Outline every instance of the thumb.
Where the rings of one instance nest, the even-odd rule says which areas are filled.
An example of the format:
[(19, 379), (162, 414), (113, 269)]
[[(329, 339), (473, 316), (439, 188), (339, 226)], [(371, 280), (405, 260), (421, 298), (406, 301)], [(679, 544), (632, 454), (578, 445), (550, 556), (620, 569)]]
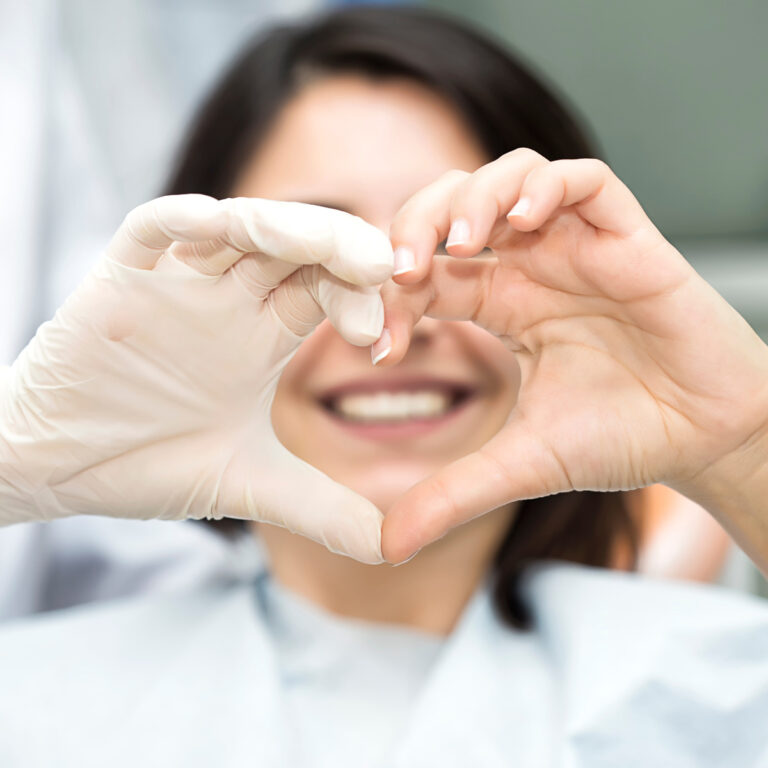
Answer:
[(567, 472), (544, 440), (529, 429), (523, 419), (519, 418), (510, 422), (505, 428), (480, 449), (448, 465), (411, 488), (387, 511), (382, 529), (382, 549), (385, 560), (395, 563), (404, 561), (428, 544), (442, 537), (451, 529), (487, 512), (514, 501), (543, 496), (573, 489)]
[(281, 526), (324, 545), (332, 552), (347, 555), (361, 562), (371, 564), (381, 563), (381, 530), (382, 514), (375, 505), (347, 487), (334, 481), (319, 470), (290, 453), (276, 438), (269, 448), (269, 458), (263, 472), (259, 473), (258, 488), (254, 488), (251, 498), (246, 499), (246, 509), (256, 519)]

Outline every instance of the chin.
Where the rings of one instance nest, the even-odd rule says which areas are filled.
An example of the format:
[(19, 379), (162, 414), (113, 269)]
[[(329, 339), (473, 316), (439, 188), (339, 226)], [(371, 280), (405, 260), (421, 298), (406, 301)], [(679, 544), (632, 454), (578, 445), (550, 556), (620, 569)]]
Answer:
[(408, 465), (400, 461), (395, 464), (391, 463), (378, 466), (374, 469), (353, 473), (339, 473), (330, 475), (335, 479), (369, 500), (384, 513), (401, 497), (412, 487), (429, 476), (439, 468), (438, 466)]

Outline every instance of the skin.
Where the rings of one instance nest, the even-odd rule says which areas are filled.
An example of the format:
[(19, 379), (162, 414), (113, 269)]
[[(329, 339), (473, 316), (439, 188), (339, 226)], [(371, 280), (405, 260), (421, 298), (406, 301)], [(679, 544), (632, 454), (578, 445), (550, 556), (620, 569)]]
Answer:
[[(504, 340), (522, 367), (517, 407), (508, 424), (482, 448), (413, 487), (389, 511), (383, 525), (382, 547), (386, 558), (398, 562), (457, 525), (507, 501), (576, 489), (625, 490), (662, 482), (706, 507), (765, 571), (768, 567), (768, 460), (768, 349), (740, 315), (709, 286), (659, 233), (630, 192), (604, 163), (591, 159), (548, 161), (530, 150), (520, 148), (472, 173), (452, 172), (416, 194), (397, 214), (389, 233), (394, 245), (414, 252), (417, 268), (396, 278), (402, 286), (386, 290), (388, 354), (384, 364), (395, 364), (407, 347), (411, 323), (425, 314), (445, 318), (469, 317)], [(435, 241), (447, 236), (451, 258), (433, 256)], [(493, 259), (464, 259), (484, 247), (491, 249)]]
[[(373, 502), (384, 511), (411, 486), (472, 450), (478, 449), (503, 426), (515, 401), (520, 368), (498, 339), (469, 322), (443, 322), (424, 317), (416, 326), (409, 351), (395, 370), (372, 369), (369, 349), (348, 345), (326, 321), (299, 348), (281, 377), (272, 412), (275, 433), (290, 451)], [(405, 81), (372, 82), (351, 76), (323, 80), (307, 87), (285, 107), (265, 141), (243, 171), (233, 194), (321, 204), (349, 211), (387, 232), (391, 220), (410, 195), (453, 167), (472, 171), (488, 160), (477, 142), (445, 101), (416, 84)], [(477, 519), (401, 568), (367, 566), (332, 554), (311, 541), (274, 526), (257, 526), (277, 578), (291, 589), (337, 613), (415, 626), (426, 631), (445, 633), (451, 629), (485, 571), (509, 522), (513, 507), (508, 506)], [(473, 401), (448, 423), (423, 435), (384, 441), (349, 434), (330, 418), (318, 401), (318, 394), (351, 381), (393, 380), (426, 376), (466, 382), (476, 391)]]
[[(414, 328), (407, 353), (395, 352), (400, 364), (393, 370), (371, 369), (369, 351), (348, 345), (326, 321), (305, 341), (282, 375), (272, 414), (276, 434), (290, 451), (375, 503), (381, 510), (387, 510), (409, 489), (470, 452), (480, 449), (505, 425), (517, 397), (521, 369), (501, 340), (472, 323), (420, 318)], [(234, 194), (314, 203), (346, 210), (387, 231), (406, 200), (447, 172), (470, 174), (488, 161), (477, 141), (450, 106), (427, 89), (408, 81), (373, 82), (354, 76), (327, 78), (304, 88), (287, 106), (240, 176)], [(274, 526), (257, 526), (277, 578), (290, 588), (335, 613), (413, 626), (434, 633), (448, 633), (482, 578), (515, 509), (511, 503), (453, 530), (399, 569), (366, 566), (334, 555), (311, 541)], [(318, 394), (349, 381), (393, 380), (426, 374), (470, 383), (478, 393), (458, 418), (425, 435), (386, 441), (350, 436), (319, 405)], [(727, 538), (696, 505), (686, 503), (688, 531), (704, 522), (708, 541), (720, 543), (709, 567), (715, 573)], [(654, 494), (666, 519), (679, 503), (678, 495), (659, 487)], [(423, 260), (415, 272), (396, 279), (406, 286), (425, 272)], [(676, 575), (702, 576), (700, 559), (691, 572)], [(627, 567), (626, 558), (617, 552), (616, 566)]]
[[(15, 432), (6, 452), (0, 493), (11, 499), (11, 521), (37, 519), (39, 490), (50, 482), (51, 439), (82, 449), (66, 428), (74, 414), (89, 427), (111, 419), (118, 442), (95, 446), (99, 460), (67, 450), (73, 461), (55, 487), (70, 492), (69, 514), (86, 509), (98, 487), (99, 509), (115, 507), (121, 516), (141, 516), (148, 508), (183, 517), (231, 512), (282, 525), (310, 499), (304, 524), (296, 526), (323, 542), (342, 530), (375, 532), (368, 542), (340, 541), (337, 549), (398, 563), (430, 544), (403, 569), (363, 568), (311, 544), (266, 527), (263, 532), (277, 575), (289, 586), (337, 612), (448, 632), (485, 570), (518, 500), (572, 489), (626, 490), (661, 482), (703, 505), (768, 573), (768, 347), (658, 232), (629, 191), (603, 163), (590, 159), (549, 161), (524, 148), (486, 163), (471, 135), (443, 101), (409, 82), (372, 83), (359, 78), (335, 78), (306, 87), (287, 107), (233, 194), (309, 200), (356, 210), (385, 229), (395, 247), (395, 280), (373, 287), (392, 273), (392, 252), (382, 233), (338, 212), (291, 204), (292, 218), (273, 221), (275, 202), (245, 198), (224, 201), (189, 194), (152, 201), (128, 214), (102, 264), (65, 307), (74, 316), (43, 327), (16, 367), (4, 373), (12, 385), (4, 410), (14, 428), (43, 419), (54, 431)], [(392, 385), (392, 377), (446, 365), (475, 395), (462, 415), (440, 423), (441, 440), (426, 441), (429, 429), (394, 450), (390, 439), (378, 468), (359, 461), (361, 442), (348, 431), (338, 441), (306, 400), (364, 359), (368, 376)], [(256, 439), (265, 413), (253, 391), (261, 391), (272, 402), (279, 367), (327, 311), (350, 344), (371, 343), (381, 366), (372, 374), (364, 357), (342, 360), (349, 351), (320, 328), (295, 359), (275, 404), (275, 426), (286, 446), (273, 442), (269, 450)], [(143, 412), (158, 416), (139, 424), (125, 408), (137, 383), (125, 375), (122, 339), (137, 357)], [(109, 474), (130, 477), (139, 465), (152, 481), (130, 494), (116, 492)], [(262, 340), (248, 320), (267, 324), (267, 337), (279, 340), (268, 371), (260, 371)], [(67, 359), (67, 373), (77, 372), (77, 381), (47, 386), (61, 372), (28, 358)], [(178, 344), (179, 319), (186, 315), (185, 331), (215, 322), (219, 332), (194, 334)], [(121, 299), (105, 312), (101, 287), (119, 286)], [(28, 394), (35, 386), (44, 414), (27, 419)], [(162, 293), (168, 286), (193, 286), (197, 300), (190, 310), (185, 292)], [(296, 460), (286, 445), (343, 482), (334, 483), (307, 463)], [(343, 215), (346, 234), (316, 226)], [(266, 246), (260, 239), (277, 222), (284, 229)], [(403, 248), (414, 256), (412, 268), (404, 270)], [(214, 450), (213, 463), (202, 459), (201, 446)], [(65, 487), (83, 475), (86, 490)], [(271, 219), (253, 229), (266, 207)], [(446, 237), (449, 255), (435, 255)], [(181, 374), (185, 384), (175, 390), (173, 375)], [(379, 532), (380, 512), (372, 502), (387, 509)], [(70, 401), (85, 392), (82, 409)]]

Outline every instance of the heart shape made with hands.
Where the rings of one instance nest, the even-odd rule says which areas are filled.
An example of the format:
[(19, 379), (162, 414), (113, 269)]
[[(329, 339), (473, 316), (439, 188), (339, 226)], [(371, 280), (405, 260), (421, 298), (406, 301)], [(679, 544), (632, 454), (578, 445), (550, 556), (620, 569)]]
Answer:
[[(79, 514), (168, 519), (231, 516), (279, 524), (364, 562), (402, 561), (458, 524), (511, 501), (571, 490), (620, 490), (662, 481), (686, 493), (698, 472), (743, 440), (768, 410), (766, 347), (743, 320), (660, 235), (626, 187), (603, 164), (588, 160), (549, 162), (529, 151), (516, 151), (470, 174), (451, 173), (415, 195), (392, 222), (391, 242), (414, 250), (416, 267), (378, 291), (393, 271), (392, 245), (380, 231), (345, 213), (300, 204), (246, 199), (219, 201), (196, 195), (157, 199), (130, 213), (101, 262), (50, 323), (45, 324), (11, 369), (0, 371), (0, 523)], [(378, 340), (386, 321), (392, 348), (380, 365), (395, 365), (405, 353), (413, 326), (421, 316), (472, 321), (504, 339), (523, 370), (519, 398), (506, 426), (483, 447), (414, 486), (383, 515), (374, 505), (286, 451), (273, 432), (269, 412), (281, 372), (303, 339), (326, 315), (345, 339), (358, 346)], [(471, 236), (448, 245), (451, 256), (433, 258), (436, 246), (459, 217)], [(462, 259), (485, 248), (491, 248), (491, 258)]]

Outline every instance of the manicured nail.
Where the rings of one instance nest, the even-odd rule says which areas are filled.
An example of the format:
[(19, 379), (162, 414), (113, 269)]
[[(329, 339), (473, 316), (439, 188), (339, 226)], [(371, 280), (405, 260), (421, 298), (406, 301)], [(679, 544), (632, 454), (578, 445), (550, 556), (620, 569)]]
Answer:
[(389, 330), (385, 328), (379, 338), (371, 347), (371, 352), (372, 364), (375, 365), (387, 356), (391, 351), (391, 335)]
[(512, 208), (507, 215), (508, 217), (515, 216), (525, 216), (530, 212), (531, 206), (531, 200), (527, 196), (519, 199), (517, 203)]
[(394, 252), (394, 270), (393, 275), (400, 275), (412, 271), (415, 267), (415, 256), (413, 250), (405, 246), (398, 246)]
[(395, 567), (401, 566), (406, 564), (410, 562), (420, 553), (421, 549), (418, 549), (407, 558), (401, 562), (392, 564), (394, 568)]
[(452, 223), (446, 243), (446, 246), (460, 245), (466, 243), (470, 238), (470, 230), (469, 223), (464, 219), (456, 219)]

